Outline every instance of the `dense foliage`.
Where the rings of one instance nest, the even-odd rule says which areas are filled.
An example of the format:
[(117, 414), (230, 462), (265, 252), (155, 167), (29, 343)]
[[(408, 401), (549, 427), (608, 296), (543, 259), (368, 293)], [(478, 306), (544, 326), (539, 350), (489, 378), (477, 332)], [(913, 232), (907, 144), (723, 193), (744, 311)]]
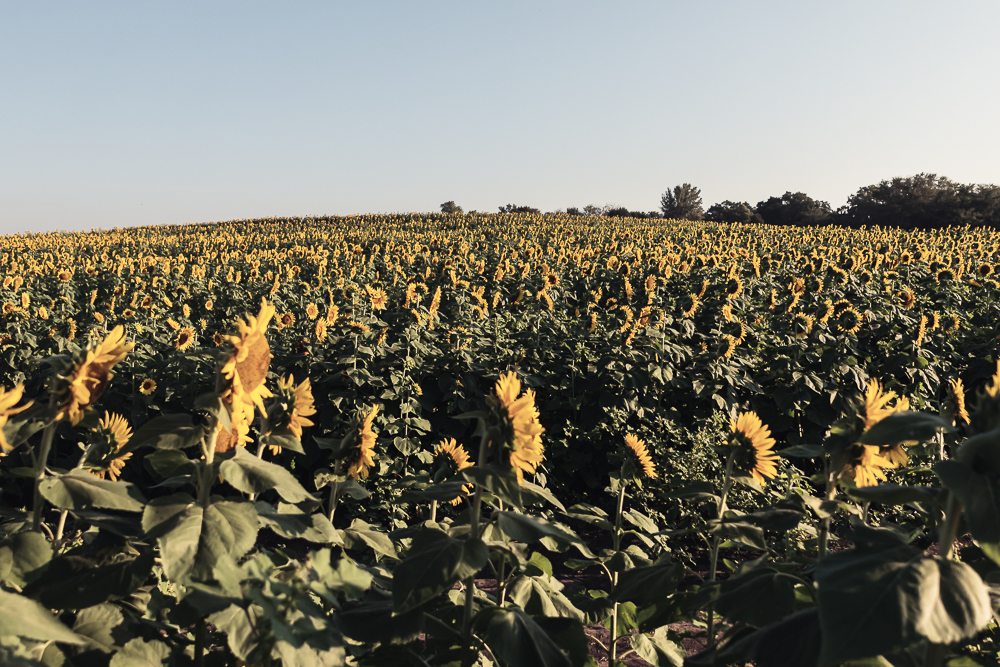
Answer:
[[(585, 626), (604, 623), (613, 638), (603, 649), (612, 662), (626, 648), (656, 665), (684, 660), (676, 622), (689, 620), (708, 643), (702, 664), (829, 665), (875, 656), (937, 666), (960, 644), (962, 654), (994, 656), (989, 593), (1000, 555), (996, 410), (1000, 236), (986, 229), (869, 230), (509, 213), (274, 219), (87, 233), (6, 237), (0, 242), (3, 453), (0, 652), (10, 664), (157, 664), (161, 660), (303, 664), (585, 664)], [(560, 584), (554, 566), (604, 574), (579, 587)], [(968, 530), (978, 542), (957, 560), (956, 539)], [(879, 615), (869, 626), (851, 622), (851, 614), (872, 607)], [(932, 585), (950, 595), (929, 613)], [(495, 581), (492, 589), (475, 586), (476, 575)], [(775, 637), (796, 636), (776, 652)]]

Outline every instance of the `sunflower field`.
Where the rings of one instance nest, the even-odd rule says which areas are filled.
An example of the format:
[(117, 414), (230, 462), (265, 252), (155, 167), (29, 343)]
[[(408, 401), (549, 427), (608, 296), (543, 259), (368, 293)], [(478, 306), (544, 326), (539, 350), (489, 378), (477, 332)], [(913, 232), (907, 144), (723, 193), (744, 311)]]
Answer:
[(937, 666), (996, 665), (1000, 654), (1000, 290), (1000, 233), (983, 227), (918, 230), (781, 227), (556, 215), (415, 214), (275, 219), (0, 237), (0, 665), (582, 665)]

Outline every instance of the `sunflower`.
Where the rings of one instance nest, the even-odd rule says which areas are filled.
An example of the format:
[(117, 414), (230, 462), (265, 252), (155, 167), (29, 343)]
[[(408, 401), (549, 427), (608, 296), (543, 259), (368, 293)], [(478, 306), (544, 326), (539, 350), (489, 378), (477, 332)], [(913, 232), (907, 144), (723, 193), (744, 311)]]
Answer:
[(382, 288), (377, 288), (369, 291), (370, 302), (373, 309), (376, 310), (383, 310), (387, 304), (387, 296), (385, 292)]
[(871, 379), (867, 384), (867, 388), (865, 396), (865, 403), (863, 407), (865, 423), (865, 431), (895, 411), (893, 408), (886, 405), (897, 397), (894, 391), (885, 392), (880, 382), (875, 379)]
[(812, 330), (814, 319), (813, 317), (804, 313), (796, 313), (791, 319), (790, 326), (792, 332), (797, 339), (806, 338)]
[(952, 379), (949, 384), (949, 390), (946, 399), (946, 405), (954, 416), (954, 421), (957, 422), (963, 421), (968, 424), (971, 420), (965, 404), (965, 394), (963, 384), (961, 379)]
[(896, 296), (899, 303), (902, 307), (908, 310), (914, 306), (916, 300), (913, 292), (909, 289), (905, 289), (899, 292), (898, 292)]
[[(550, 272), (545, 277), (545, 284), (546, 288), (558, 286), (560, 281), (559, 277), (557, 274)], [(648, 288), (647, 291), (651, 291)]]
[(295, 316), (292, 312), (287, 312), (280, 315), (277, 321), (277, 327), (280, 329), (284, 329), (293, 326), (296, 320)]
[(628, 463), (636, 470), (641, 472), (642, 476), (649, 478), (656, 478), (657, 474), (653, 463), (646, 447), (645, 441), (632, 434), (625, 435), (625, 443), (628, 456)]
[(249, 436), (250, 424), (252, 416), (252, 408), (239, 401), (235, 401), (231, 408), (231, 420), (229, 430), (220, 425), (216, 440), (215, 453), (223, 453), (234, 450), (236, 446), (243, 447), (252, 440)]
[(952, 335), (958, 332), (960, 325), (960, 318), (956, 313), (951, 313), (946, 316), (947, 320), (949, 321), (949, 325), (944, 329), (944, 333), (948, 335)]
[(175, 348), (180, 351), (185, 351), (193, 345), (195, 340), (195, 333), (192, 327), (184, 327), (178, 334), (175, 340)]
[(7, 423), (9, 417), (19, 414), (30, 407), (34, 401), (29, 401), (25, 404), (19, 407), (13, 407), (22, 399), (24, 387), (22, 383), (8, 391), (0, 384), (0, 455), (4, 455), (13, 449), (9, 444), (4, 433), (3, 428)]
[(853, 477), (856, 487), (876, 486), (879, 480), (885, 481), (888, 479), (882, 469), (895, 467), (891, 461), (879, 455), (879, 447), (870, 445), (856, 444), (849, 448), (848, 454), (849, 458), (840, 476), (848, 476)]
[(836, 317), (836, 327), (839, 332), (847, 334), (856, 334), (861, 328), (863, 318), (859, 312), (852, 307), (848, 306), (843, 309)]
[(951, 281), (955, 279), (955, 272), (950, 268), (945, 267), (939, 270), (936, 274), (935, 279), (937, 283), (946, 283)]
[(736, 419), (731, 420), (730, 425), (732, 433), (728, 444), (736, 450), (735, 462), (740, 470), (750, 475), (761, 485), (765, 484), (765, 478), (775, 478), (777, 471), (776, 463), (779, 458), (773, 451), (774, 441), (769, 430), (754, 412), (744, 412)]
[(916, 347), (920, 347), (922, 344), (927, 331), (928, 319), (926, 315), (921, 315), (921, 319), (918, 327), (917, 334), (915, 339), (915, 343)]
[(85, 410), (94, 404), (100, 397), (112, 376), (111, 369), (129, 353), (135, 344), (126, 342), (124, 328), (119, 324), (108, 334), (106, 338), (87, 350), (86, 354), (67, 375), (59, 377), (61, 381), (55, 400), (57, 407), (55, 422), (68, 417), (73, 425), (78, 424), (82, 418)]
[(739, 342), (736, 338), (731, 335), (725, 335), (715, 341), (717, 342), (714, 347), (715, 359), (729, 358), (732, 356)]
[[(130, 439), (132, 435), (132, 431), (124, 417), (116, 414), (105, 412), (104, 416), (100, 421), (98, 427), (94, 430), (104, 436), (116, 452), (121, 450)], [(126, 461), (132, 457), (131, 451), (121, 456), (117, 456), (109, 462), (107, 471), (101, 470), (91, 472), (99, 478), (104, 479), (106, 474), (113, 482), (118, 480)]]
[(728, 280), (725, 288), (726, 298), (729, 299), (737, 298), (743, 291), (744, 287), (742, 282), (739, 277), (734, 276)]
[[(474, 466), (474, 462), (470, 460), (470, 456), (462, 445), (458, 445), (455, 439), (442, 440), (435, 448), (434, 453), (435, 458), (441, 460), (440, 465), (445, 470), (445, 474), (449, 477), (462, 470)], [(453, 505), (457, 505), (461, 502), (462, 496), (458, 495), (448, 502)], [(467, 494), (471, 492), (471, 488), (467, 485), (462, 485), (462, 491)]]
[(816, 313), (815, 318), (816, 321), (822, 323), (826, 323), (833, 314), (834, 312), (834, 307), (831, 301), (827, 300), (819, 307)]
[(156, 390), (157, 386), (156, 382), (149, 378), (145, 378), (141, 384), (139, 390), (142, 394), (146, 395), (150, 395)]
[(69, 271), (65, 270), (61, 270), (58, 274), (58, 280), (63, 283), (69, 282), (72, 278), (73, 274)]
[(374, 465), (374, 446), (377, 437), (371, 428), (380, 407), (375, 406), (365, 418), (358, 431), (358, 446), (347, 456), (348, 469), (347, 474), (356, 480), (367, 478), (369, 471)]
[(539, 421), (539, 413), (535, 404), (535, 392), (529, 388), (519, 397), (521, 384), (515, 373), (511, 372), (499, 378), (495, 388), (496, 396), (491, 400), (504, 440), (500, 445), (509, 451), (509, 464), (515, 471), (519, 483), (523, 485), (523, 475), (526, 471), (533, 474), (543, 459), (543, 447), (541, 436), (544, 430)]
[(309, 320), (314, 320), (318, 317), (319, 311), (317, 305), (314, 303), (309, 303), (306, 308), (306, 314)]
[(980, 264), (977, 270), (978, 275), (984, 278), (989, 276), (994, 273), (994, 269), (992, 265), (984, 262)]
[(211, 300), (207, 300), (205, 303), (205, 309), (210, 310), (214, 309), (214, 302)]
[(274, 395), (264, 386), (271, 358), (270, 348), (266, 336), (267, 327), (275, 312), (275, 308), (262, 299), (260, 311), (256, 317), (248, 315), (245, 321), (241, 319), (236, 321), (240, 334), (224, 337), (232, 346), (232, 351), (220, 370), (220, 374), (228, 386), (233, 392), (227, 403), (231, 403), (233, 398), (238, 398), (244, 403), (250, 406), (255, 406), (264, 413), (263, 399)]
[(681, 308), (682, 316), (686, 318), (691, 318), (698, 308), (700, 304), (699, 297), (693, 293), (682, 298), (681, 303)]
[(325, 319), (317, 319), (315, 327), (314, 336), (316, 341), (321, 342), (325, 341), (327, 336), (327, 323)]

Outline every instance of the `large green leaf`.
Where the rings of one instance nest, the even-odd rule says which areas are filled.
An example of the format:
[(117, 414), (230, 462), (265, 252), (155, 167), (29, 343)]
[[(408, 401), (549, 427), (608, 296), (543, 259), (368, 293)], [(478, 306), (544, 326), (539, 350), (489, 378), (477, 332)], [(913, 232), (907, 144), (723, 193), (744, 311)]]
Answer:
[(558, 645), (529, 615), (518, 609), (505, 609), (496, 611), (490, 620), (487, 631), (487, 643), (491, 651), (502, 663), (512, 667), (531, 665), (538, 667), (571, 667), (571, 661)]
[(304, 539), (316, 543), (327, 544), (339, 541), (339, 535), (327, 517), (321, 513), (310, 514), (299, 511), (296, 506), (279, 503), (277, 510), (265, 502), (257, 502), (255, 505), (261, 526), (270, 528), (283, 537), (290, 539)]
[(173, 663), (170, 649), (165, 643), (153, 640), (148, 642), (137, 638), (131, 640), (117, 653), (112, 657), (109, 667), (162, 667)]
[(338, 614), (338, 626), (344, 635), (356, 641), (372, 644), (377, 642), (395, 644), (408, 642), (414, 640), (424, 631), (425, 613), (420, 609), (402, 613), (395, 613), (392, 599), (384, 592), (376, 588), (367, 595), (363, 603), (348, 608)]
[(159, 449), (183, 449), (199, 444), (206, 433), (204, 427), (195, 423), (192, 415), (182, 414), (174, 414), (157, 417), (138, 428), (128, 443), (121, 451), (126, 452), (132, 452), (144, 447), (153, 447)]
[(830, 555), (817, 568), (819, 616), (823, 636), (820, 661), (821, 665), (831, 665), (852, 659), (869, 657), (900, 650), (926, 639), (933, 643), (950, 644), (973, 638), (992, 618), (988, 590), (977, 573), (964, 563), (925, 556), (906, 545), (887, 549), (853, 549)]
[(676, 591), (677, 586), (684, 577), (685, 569), (681, 564), (665, 561), (649, 566), (640, 566), (619, 573), (618, 583), (612, 591), (609, 597), (616, 601), (635, 601), (644, 602), (667, 597)]
[(113, 629), (123, 622), (123, 615), (120, 609), (110, 604), (101, 604), (83, 609), (77, 613), (73, 628), (75, 633), (89, 639), (88, 646), (105, 653), (111, 653), (114, 649), (116, 643), (112, 635)]
[(418, 534), (414, 540), (411, 552), (393, 571), (393, 600), (396, 613), (406, 612), (419, 606), (449, 589), (457, 582), (473, 575), (486, 565), (490, 554), (486, 545), (479, 538), (456, 539), (438, 531), (429, 530)]
[(550, 548), (554, 546), (563, 547), (575, 546), (586, 558), (594, 558), (585, 542), (569, 528), (561, 524), (525, 514), (506, 511), (495, 512), (499, 528), (512, 539), (522, 542), (529, 543), (538, 541)]
[(962, 505), (965, 519), (971, 531), (985, 554), (996, 563), (1000, 565), (1000, 486), (993, 475), (988, 475), (977, 472), (970, 466), (957, 460), (953, 459), (939, 462), (935, 465), (934, 470), (944, 486), (959, 499)]
[(514, 579), (507, 589), (509, 598), (512, 602), (534, 616), (542, 616), (552, 618), (571, 618), (583, 622), (585, 613), (575, 607), (566, 595), (562, 592), (563, 586), (555, 577), (544, 576), (520, 576)]
[(273, 488), (286, 502), (297, 503), (307, 500), (318, 500), (307, 492), (290, 472), (281, 466), (259, 459), (242, 448), (236, 448), (232, 458), (221, 463), (219, 470), (224, 479), (232, 486), (245, 493), (258, 494)]
[(509, 504), (517, 508), (523, 508), (520, 485), (513, 470), (498, 470), (492, 467), (485, 467), (473, 466), (460, 472), (457, 478), (465, 482), (480, 486), (485, 490)]
[(938, 432), (951, 430), (952, 426), (950, 422), (938, 415), (923, 412), (905, 411), (892, 414), (879, 421), (861, 435), (859, 442), (863, 444), (878, 446), (892, 446), (902, 442), (912, 441), (925, 442), (934, 438)]
[(661, 634), (648, 635), (640, 633), (635, 634), (632, 639), (632, 646), (635, 650), (637, 655), (655, 667), (682, 667), (687, 654), (684, 647), (668, 639), (664, 630)]
[(260, 620), (260, 608), (250, 604), (249, 610), (235, 604), (222, 611), (208, 615), (207, 620), (226, 634), (227, 644), (235, 656), (241, 660), (247, 661), (260, 640), (256, 628)]
[(795, 601), (795, 584), (804, 582), (799, 578), (769, 569), (760, 567), (722, 582), (720, 593), (715, 602), (715, 610), (731, 621), (740, 621), (752, 626), (761, 627), (777, 621), (794, 611)]
[(193, 579), (206, 580), (211, 578), (216, 561), (223, 558), (239, 558), (253, 547), (256, 537), (258, 525), (256, 511), (250, 502), (216, 501), (203, 508), (183, 493), (151, 501), (143, 517), (143, 526), (149, 535), (158, 539), (165, 573), (170, 580), (183, 583)]
[(793, 614), (733, 642), (718, 652), (721, 664), (741, 663), (751, 661), (758, 667), (817, 667), (822, 637), (817, 609), (813, 608)]
[(929, 487), (905, 486), (890, 484), (881, 484), (874, 486), (849, 488), (847, 492), (853, 498), (869, 502), (875, 502), (885, 505), (897, 505), (909, 503), (928, 502), (935, 502), (936, 498), (935, 490)]
[(137, 558), (122, 558), (123, 554), (116, 552), (102, 559), (70, 553), (53, 559), (44, 578), (38, 580), (24, 589), (25, 594), (52, 609), (80, 609), (125, 598), (134, 592), (146, 581), (154, 563), (154, 551), (147, 547)]
[(72, 632), (39, 603), (24, 596), (0, 590), (0, 635), (23, 637), (40, 641), (52, 641), (77, 645), (85, 644), (85, 640)]
[(11, 536), (0, 541), (0, 580), (10, 582), (18, 586), (24, 587), (28, 583), (38, 578), (52, 558), (52, 545), (42, 534), (34, 532), (25, 532)]
[(42, 496), (60, 509), (83, 510), (96, 507), (100, 508), (133, 511), (142, 511), (145, 500), (133, 484), (122, 481), (103, 480), (83, 469), (74, 469), (65, 474), (47, 477), (39, 485)]
[(338, 532), (338, 537), (348, 549), (360, 549), (368, 547), (374, 550), (377, 554), (396, 558), (397, 554), (394, 543), (386, 533), (375, 529), (364, 521), (356, 518), (348, 528)]

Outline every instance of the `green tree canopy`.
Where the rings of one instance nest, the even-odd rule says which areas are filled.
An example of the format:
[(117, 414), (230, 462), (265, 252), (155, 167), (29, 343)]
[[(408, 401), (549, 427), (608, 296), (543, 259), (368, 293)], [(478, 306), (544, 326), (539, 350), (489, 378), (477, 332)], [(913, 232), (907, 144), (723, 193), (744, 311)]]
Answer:
[(665, 218), (675, 219), (700, 220), (704, 218), (700, 189), (695, 187), (687, 182), (666, 191), (661, 198), (661, 210)]

